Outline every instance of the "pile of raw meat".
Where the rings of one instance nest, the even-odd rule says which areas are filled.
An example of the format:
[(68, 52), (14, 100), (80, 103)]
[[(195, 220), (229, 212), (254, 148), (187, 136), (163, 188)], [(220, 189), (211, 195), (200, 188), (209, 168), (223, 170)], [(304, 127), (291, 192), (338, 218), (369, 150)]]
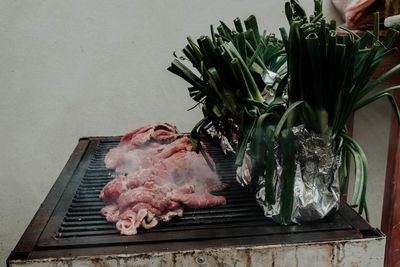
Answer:
[(333, 4), (342, 16), (345, 21), (345, 25), (347, 28), (355, 30), (367, 24), (373, 24), (373, 13), (378, 11), (383, 14), (385, 6), (385, 1), (373, 0), (332, 0)]
[[(182, 216), (184, 206), (196, 209), (226, 204), (226, 198), (213, 195), (208, 192), (223, 190), (227, 185), (219, 182), (216, 174), (210, 169), (202, 155), (193, 151), (190, 140), (186, 135), (182, 134), (172, 125), (165, 123), (147, 125), (125, 135), (118, 146), (110, 150), (105, 158), (106, 168), (115, 169), (117, 174), (101, 191), (100, 196), (107, 204), (101, 211), (108, 221), (116, 223), (117, 230), (123, 235), (135, 235), (139, 227), (146, 229), (154, 228), (160, 221), (167, 222), (176, 216)], [(212, 159), (207, 155), (212, 163)]]

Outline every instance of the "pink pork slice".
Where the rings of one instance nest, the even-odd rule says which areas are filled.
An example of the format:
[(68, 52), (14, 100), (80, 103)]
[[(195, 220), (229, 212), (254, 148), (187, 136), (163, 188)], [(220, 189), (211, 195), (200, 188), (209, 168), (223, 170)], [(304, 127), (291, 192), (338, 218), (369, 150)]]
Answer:
[(216, 206), (218, 205), (222, 205), (226, 204), (226, 200), (225, 197), (221, 196), (216, 196), (211, 194), (207, 192), (195, 192), (197, 193), (187, 194), (181, 194), (177, 193), (170, 198), (173, 200), (178, 201), (187, 206), (191, 208), (197, 209)]
[(183, 216), (183, 205), (193, 208), (203, 208), (226, 204), (226, 198), (212, 195), (207, 192), (224, 190), (227, 185), (219, 182), (215, 173), (210, 170), (201, 154), (192, 151), (192, 146), (189, 138), (179, 133), (175, 127), (169, 124), (150, 124), (126, 134), (116, 148), (110, 150), (105, 159), (106, 167), (114, 169), (119, 173), (127, 173), (129, 176), (118, 176), (106, 185), (101, 192), (100, 196), (108, 205), (100, 211), (108, 221), (116, 222), (116, 228), (122, 235), (137, 235), (137, 228), (142, 227), (148, 229), (155, 227), (159, 221), (169, 222), (174, 216)]
[(127, 210), (121, 214), (119, 219), (117, 223), (116, 222), (116, 227), (119, 232), (124, 235), (133, 235), (137, 234), (137, 226), (135, 225), (136, 217), (137, 219), (137, 214), (134, 212), (130, 210)]
[(108, 205), (102, 208), (100, 212), (103, 216), (105, 216), (107, 221), (112, 222), (116, 222), (119, 220), (119, 216), (120, 214), (118, 205), (114, 204), (110, 204), (112, 205)]

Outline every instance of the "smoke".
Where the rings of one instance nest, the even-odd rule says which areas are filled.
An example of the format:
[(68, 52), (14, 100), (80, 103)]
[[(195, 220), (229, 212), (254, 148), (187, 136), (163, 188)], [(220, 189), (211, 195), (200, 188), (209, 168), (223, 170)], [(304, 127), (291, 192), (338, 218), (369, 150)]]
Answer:
[[(123, 142), (117, 147), (110, 150), (105, 158), (106, 167), (110, 169), (115, 169), (117, 176), (125, 175), (141, 181), (139, 183), (152, 182), (161, 185), (168, 183), (172, 183), (178, 186), (182, 186), (188, 184), (193, 185), (196, 192), (205, 191), (209, 191), (209, 189), (221, 184), (216, 173), (210, 169), (202, 155), (193, 151), (190, 140), (187, 136), (179, 135), (177, 139), (169, 138), (169, 143), (165, 143), (150, 138), (151, 134), (155, 136), (156, 131), (148, 133), (151, 129), (141, 134), (139, 142), (133, 140), (139, 136), (133, 135), (128, 142)], [(143, 140), (143, 136), (147, 136), (147, 140)]]
[(107, 154), (105, 158), (105, 163), (107, 168), (111, 169), (115, 169), (116, 173), (121, 174), (133, 175), (138, 171), (144, 168), (151, 168), (153, 162), (160, 150), (162, 150), (165, 145), (159, 144), (157, 145), (153, 144), (147, 144), (140, 147), (136, 147), (133, 149), (127, 144), (123, 144), (117, 147), (110, 150)]
[(189, 138), (179, 133), (174, 126), (167, 124), (152, 124), (135, 130), (125, 135), (118, 146), (110, 150), (105, 157), (106, 168), (115, 169), (116, 175), (102, 190), (98, 196), (110, 205), (105, 207), (100, 211), (108, 221), (117, 222), (116, 227), (121, 234), (132, 235), (137, 233), (136, 228), (141, 226), (146, 229), (156, 226), (159, 220), (164, 221), (169, 221), (175, 216), (182, 216), (182, 211), (183, 204), (196, 208), (213, 206), (226, 203), (225, 197), (215, 196), (207, 193), (213, 191), (221, 191), (228, 185), (220, 183), (216, 174), (209, 167), (202, 155), (192, 151), (192, 146)]

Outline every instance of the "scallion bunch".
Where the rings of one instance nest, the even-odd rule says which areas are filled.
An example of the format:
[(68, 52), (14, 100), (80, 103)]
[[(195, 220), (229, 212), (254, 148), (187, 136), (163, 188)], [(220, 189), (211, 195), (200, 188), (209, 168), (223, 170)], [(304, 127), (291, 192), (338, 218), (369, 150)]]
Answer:
[[(196, 124), (191, 133), (192, 146), (204, 153), (199, 145), (200, 131), (212, 124), (224, 128), (230, 128), (229, 119), (239, 126), (239, 144), (236, 161), (236, 165), (241, 165), (249, 143), (252, 157), (252, 187), (256, 186), (260, 178), (265, 179), (265, 200), (272, 205), (276, 202), (273, 180), (276, 167), (276, 144), (279, 144), (279, 156), (282, 163), (282, 189), (280, 197), (280, 216), (282, 224), (290, 224), (293, 201), (293, 191), (295, 170), (296, 140), (290, 128), (303, 124), (307, 130), (330, 138), (335, 142), (337, 153), (342, 155), (342, 164), (339, 170), (340, 185), (342, 192), (349, 176), (349, 162), (351, 155), (355, 163), (355, 185), (352, 202), (353, 206), (359, 206), (359, 213), (365, 212), (368, 220), (366, 202), (367, 162), (363, 150), (347, 133), (346, 122), (355, 111), (382, 97), (388, 97), (400, 124), (400, 113), (395, 101), (390, 92), (400, 87), (396, 86), (371, 94), (372, 90), (384, 80), (400, 69), (400, 63), (372, 83), (368, 82), (382, 60), (397, 50), (391, 47), (399, 35), (399, 28), (389, 29), (383, 41), (379, 40), (379, 15), (375, 15), (374, 31), (360, 36), (346, 29), (349, 34), (338, 36), (336, 29), (336, 21), (325, 21), (322, 12), (322, 0), (314, 0), (315, 6), (314, 13), (309, 17), (296, 0), (291, 0), (285, 4), (285, 13), (290, 25), (289, 34), (281, 27), (282, 42), (273, 34), (260, 33), (255, 16), (251, 16), (242, 23), (238, 18), (234, 20), (235, 29), (231, 29), (221, 21), (216, 33), (211, 25), (211, 36), (202, 36), (195, 41), (188, 36), (188, 43), (183, 50), (184, 57), (174, 60), (168, 70), (181, 77), (191, 84), (189, 94), (198, 105), (202, 105), (204, 118)], [(271, 89), (262, 78), (267, 71), (278, 73), (282, 78), (272, 86), (273, 93), (263, 97), (264, 90)], [(183, 64), (186, 59), (193, 65), (194, 70)]]
[[(266, 111), (278, 107), (283, 103), (282, 99), (277, 99), (281, 94), (286, 83), (285, 77), (286, 71), (286, 56), (282, 42), (274, 34), (260, 33), (255, 16), (251, 15), (244, 22), (244, 27), (239, 17), (234, 20), (235, 29), (231, 29), (221, 20), (216, 33), (211, 25), (211, 36), (201, 36), (195, 43), (192, 38), (188, 37), (188, 43), (183, 50), (184, 57), (174, 60), (168, 70), (181, 77), (192, 85), (188, 89), (193, 100), (202, 105), (204, 117), (193, 129), (191, 133), (191, 139), (194, 147), (200, 149), (199, 142), (199, 132), (211, 124), (215, 126), (222, 124), (225, 129), (231, 127), (227, 120), (232, 119), (239, 127), (239, 147), (238, 157), (241, 162), (249, 137), (253, 130), (256, 118)], [(262, 77), (267, 70), (280, 74), (284, 78), (273, 88), (277, 90), (276, 98), (271, 97), (264, 99), (262, 93), (267, 87)], [(193, 65), (193, 71), (183, 63), (185, 58)]]
[[(400, 112), (390, 91), (400, 88), (400, 86), (394, 86), (370, 95), (371, 91), (382, 81), (400, 69), (400, 63), (374, 82), (369, 84), (368, 82), (382, 60), (396, 51), (392, 46), (399, 34), (399, 29), (389, 29), (383, 41), (379, 41), (379, 15), (375, 13), (374, 33), (368, 32), (361, 36), (346, 29), (348, 34), (340, 36), (336, 33), (336, 21), (327, 22), (322, 16), (322, 0), (315, 0), (315, 13), (308, 18), (305, 12), (296, 0), (292, 0), (285, 5), (286, 16), (290, 24), (289, 34), (282, 28), (281, 32), (287, 54), (288, 76), (288, 96), (289, 106), (284, 119), (287, 119), (285, 127), (289, 128), (303, 123), (308, 130), (323, 135), (329, 136), (336, 141), (338, 153), (342, 151), (343, 160), (341, 170), (341, 186), (343, 190), (347, 182), (348, 172), (348, 160), (351, 154), (355, 162), (355, 170), (356, 178), (352, 204), (359, 206), (360, 214), (365, 210), (367, 218), (366, 199), (367, 163), (365, 155), (360, 146), (347, 134), (346, 123), (354, 112), (368, 104), (384, 96), (388, 97), (400, 124)], [(295, 108), (297, 112), (292, 112)]]

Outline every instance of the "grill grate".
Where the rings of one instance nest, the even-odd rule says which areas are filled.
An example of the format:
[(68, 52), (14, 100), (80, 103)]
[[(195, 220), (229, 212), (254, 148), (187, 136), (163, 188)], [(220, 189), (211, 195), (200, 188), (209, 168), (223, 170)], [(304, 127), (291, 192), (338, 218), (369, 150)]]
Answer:
[[(253, 198), (239, 184), (235, 182), (234, 160), (228, 158), (216, 147), (208, 143), (208, 151), (215, 161), (218, 173), (221, 181), (229, 184), (228, 188), (222, 192), (213, 193), (216, 195), (225, 196), (227, 200), (227, 205), (212, 208), (196, 210), (188, 208), (185, 208), (183, 217), (173, 219), (171, 222), (165, 223), (161, 222), (154, 228), (148, 230), (142, 229), (138, 229), (139, 234), (154, 232), (162, 232), (180, 230), (218, 228), (218, 225), (229, 223), (246, 223), (250, 222), (259, 225), (269, 225), (272, 223), (264, 219), (261, 209), (254, 202)], [(102, 188), (112, 179), (110, 175), (112, 173), (104, 166), (104, 158), (107, 152), (118, 144), (118, 142), (99, 142), (94, 152), (91, 157), (90, 162), (83, 176), (79, 186), (57, 233), (57, 238), (65, 238), (104, 235), (119, 235), (115, 228), (115, 223), (111, 223), (106, 221), (105, 217), (100, 214), (100, 210), (104, 207), (104, 203), (98, 196)]]
[(118, 144), (118, 140), (100, 140), (91, 143), (82, 159), (79, 167), (74, 174), (66, 191), (62, 196), (48, 224), (40, 237), (38, 244), (38, 248), (61, 248), (81, 246), (138, 243), (168, 241), (197, 240), (207, 238), (228, 238), (246, 236), (257, 236), (265, 234), (294, 233), (305, 233), (315, 231), (326, 231), (351, 229), (350, 225), (343, 221), (338, 213), (317, 223), (299, 226), (295, 225), (283, 227), (274, 223), (264, 217), (261, 210), (251, 195), (235, 181), (234, 159), (224, 155), (218, 147), (206, 142), (207, 150), (216, 163), (217, 172), (221, 181), (229, 185), (228, 189), (214, 194), (225, 196), (228, 204), (211, 208), (198, 210), (185, 208), (183, 217), (177, 217), (167, 223), (162, 222), (154, 228), (147, 230), (138, 228), (138, 235), (132, 236), (120, 236), (115, 228), (115, 224), (107, 221), (99, 212), (105, 205), (98, 195), (105, 184), (110, 181), (112, 172), (105, 167), (104, 158), (107, 152)]
[(372, 228), (353, 210), (342, 202), (339, 211), (323, 220), (310, 224), (281, 226), (265, 218), (256, 202), (247, 191), (236, 183), (232, 159), (227, 158), (217, 147), (207, 143), (208, 151), (213, 158), (222, 181), (229, 184), (229, 188), (217, 194), (227, 197), (227, 205), (206, 209), (196, 210), (185, 208), (184, 216), (167, 223), (161, 223), (155, 228), (148, 230), (139, 229), (139, 234), (134, 236), (121, 236), (115, 229), (114, 223), (108, 223), (100, 213), (100, 209), (105, 205), (98, 197), (100, 191), (110, 179), (111, 172), (105, 168), (103, 161), (108, 150), (119, 143), (120, 137), (90, 137), (81, 139), (60, 175), (10, 256), (8, 261), (30, 259), (121, 254), (161, 252), (165, 251), (244, 246), (277, 245), (310, 242), (339, 241), (369, 237), (382, 237), (381, 233)]

